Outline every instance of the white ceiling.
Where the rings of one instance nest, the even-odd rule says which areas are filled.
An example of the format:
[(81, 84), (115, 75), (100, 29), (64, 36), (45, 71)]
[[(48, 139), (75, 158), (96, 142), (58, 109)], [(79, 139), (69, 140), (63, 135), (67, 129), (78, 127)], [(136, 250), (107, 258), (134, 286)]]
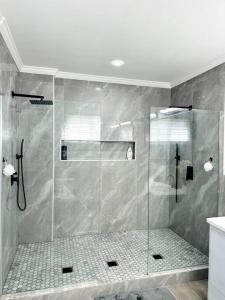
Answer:
[[(221, 62), (225, 61), (225, 0), (219, 0), (102, 0), (0, 0), (0, 10), (7, 20), (24, 65), (55, 68), (61, 71), (107, 76), (122, 77), (135, 79), (176, 83), (183, 80)], [(110, 61), (116, 58), (124, 60), (126, 64), (120, 68), (116, 68), (110, 65)]]

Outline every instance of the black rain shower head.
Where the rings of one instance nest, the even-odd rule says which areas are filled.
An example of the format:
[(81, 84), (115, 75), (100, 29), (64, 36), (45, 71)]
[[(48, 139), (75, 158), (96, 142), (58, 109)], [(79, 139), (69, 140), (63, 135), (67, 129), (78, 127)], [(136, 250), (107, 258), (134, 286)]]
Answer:
[(30, 100), (30, 103), (36, 105), (53, 105), (53, 101), (51, 100), (44, 100), (44, 96), (35, 95), (23, 94), (16, 93), (12, 91), (11, 93), (13, 98), (16, 97), (32, 98), (34, 98)]
[(53, 101), (49, 100), (42, 100), (44, 99), (39, 100), (33, 99), (34, 100), (30, 100), (30, 103), (34, 105), (53, 105)]
[(191, 111), (193, 107), (191, 106), (193, 105), (188, 105), (190, 106), (169, 106), (169, 108), (173, 108), (176, 109), (174, 108), (181, 109), (186, 109), (190, 111)]

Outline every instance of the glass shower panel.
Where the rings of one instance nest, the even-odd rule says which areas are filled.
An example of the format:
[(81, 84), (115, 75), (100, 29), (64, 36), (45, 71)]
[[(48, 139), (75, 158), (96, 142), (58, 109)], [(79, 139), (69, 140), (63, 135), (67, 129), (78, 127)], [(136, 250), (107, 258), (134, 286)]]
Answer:
[[(207, 254), (208, 227), (206, 223), (206, 218), (217, 215), (218, 191), (218, 172), (219, 116), (218, 112), (213, 112), (175, 108), (152, 108), (150, 116), (150, 137), (149, 170), (149, 214), (148, 269), (149, 273), (176, 269), (195, 266), (206, 265), (208, 261)], [(204, 165), (212, 157), (213, 161), (213, 170), (210, 172), (205, 172)], [(199, 238), (201, 232), (203, 239)]]
[[(95, 240), (98, 233), (101, 183), (101, 154), (100, 150), (101, 126), (101, 104), (99, 98), (88, 97), (88, 88), (82, 83), (77, 82), (76, 85), (73, 81), (69, 80), (64, 81), (56, 80), (54, 113), (55, 119), (55, 151), (54, 180), (55, 184), (54, 193), (54, 209), (53, 242), (54, 262), (58, 267), (58, 272), (52, 274), (53, 280), (57, 286), (84, 283), (90, 283), (96, 280), (96, 269), (94, 266), (95, 244)], [(60, 93), (63, 88), (64, 93)]]

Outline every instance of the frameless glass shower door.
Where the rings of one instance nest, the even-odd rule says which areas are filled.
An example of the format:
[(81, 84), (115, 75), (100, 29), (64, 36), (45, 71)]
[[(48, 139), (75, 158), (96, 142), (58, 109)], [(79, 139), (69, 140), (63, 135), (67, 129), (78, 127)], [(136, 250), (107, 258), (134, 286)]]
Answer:
[[(149, 241), (148, 264), (148, 272), (163, 271), (194, 266), (207, 265), (208, 243), (208, 227), (206, 223), (206, 218), (218, 215), (218, 189), (219, 173), (218, 169), (219, 135), (219, 113), (215, 112), (183, 108), (152, 108), (150, 118), (149, 191)], [(211, 165), (212, 170), (207, 169), (207, 165)]]

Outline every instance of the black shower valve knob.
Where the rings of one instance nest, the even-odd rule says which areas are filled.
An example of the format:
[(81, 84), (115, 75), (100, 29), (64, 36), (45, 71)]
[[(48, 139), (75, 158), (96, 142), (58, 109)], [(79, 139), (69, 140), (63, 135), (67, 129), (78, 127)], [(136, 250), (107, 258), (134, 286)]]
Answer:
[(14, 183), (14, 182), (18, 182), (18, 178), (17, 173), (16, 171), (15, 173), (11, 175), (11, 185), (15, 184)]

